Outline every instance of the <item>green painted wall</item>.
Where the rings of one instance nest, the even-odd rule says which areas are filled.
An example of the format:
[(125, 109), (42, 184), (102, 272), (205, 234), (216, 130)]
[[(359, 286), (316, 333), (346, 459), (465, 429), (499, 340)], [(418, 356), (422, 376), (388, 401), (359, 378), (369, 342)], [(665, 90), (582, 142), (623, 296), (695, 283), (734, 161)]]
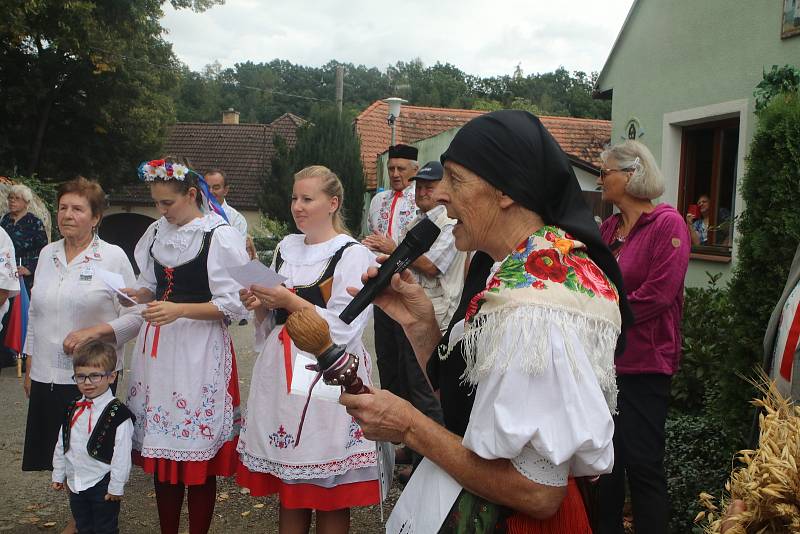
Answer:
[[(637, 0), (617, 43), (601, 74), (598, 84), (599, 91), (613, 90), (612, 113), (612, 141), (617, 142), (626, 138), (625, 126), (631, 118), (637, 118), (644, 133), (639, 139), (649, 147), (664, 170), (668, 188), (662, 200), (675, 204), (677, 197), (678, 181), (675, 151), (666, 147), (674, 146), (674, 131), (670, 126), (665, 139), (663, 116), (736, 101), (744, 101), (739, 159), (742, 163), (755, 128), (753, 91), (762, 78), (762, 72), (773, 65), (800, 64), (800, 36), (782, 40), (780, 36), (784, 0)], [(705, 271), (730, 273), (731, 265), (692, 260), (687, 280), (688, 285), (706, 284)], [(743, 209), (741, 199), (737, 197), (737, 214)], [(738, 173), (740, 178), (744, 170), (741, 164)], [(670, 161), (662, 161), (662, 151), (665, 157)]]

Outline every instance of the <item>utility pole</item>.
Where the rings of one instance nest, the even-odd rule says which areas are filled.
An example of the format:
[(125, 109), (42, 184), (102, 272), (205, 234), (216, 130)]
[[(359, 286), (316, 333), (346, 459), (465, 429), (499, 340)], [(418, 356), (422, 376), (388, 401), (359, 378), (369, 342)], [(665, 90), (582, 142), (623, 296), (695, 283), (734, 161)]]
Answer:
[(343, 102), (343, 87), (344, 67), (340, 65), (336, 67), (335, 90), (335, 95), (336, 105), (339, 117), (341, 118)]

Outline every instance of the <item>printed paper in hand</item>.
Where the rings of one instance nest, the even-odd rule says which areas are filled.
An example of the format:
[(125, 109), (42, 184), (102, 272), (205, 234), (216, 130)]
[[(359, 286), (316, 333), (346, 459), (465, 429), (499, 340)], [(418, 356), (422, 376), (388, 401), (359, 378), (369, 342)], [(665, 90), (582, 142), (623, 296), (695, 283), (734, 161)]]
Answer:
[[(307, 397), (309, 389), (313, 381), (317, 377), (317, 372), (306, 369), (305, 366), (316, 364), (315, 360), (301, 353), (297, 353), (292, 374), (291, 393)], [(343, 389), (339, 386), (333, 386), (325, 384), (320, 377), (320, 379), (312, 390), (312, 397), (318, 399), (337, 403)]]
[(253, 260), (243, 265), (228, 268), (228, 272), (232, 278), (244, 288), (248, 288), (253, 285), (257, 285), (266, 288), (271, 288), (279, 285), (287, 279), (272, 269), (264, 265), (259, 260)]
[(425, 457), (415, 471), (394, 507), (386, 525), (386, 534), (422, 534), (438, 532), (443, 522), (456, 500), (462, 488), (451, 476)]
[(112, 272), (99, 268), (95, 268), (94, 272), (110, 289), (128, 301), (135, 305), (138, 303), (120, 290), (125, 287), (124, 277), (121, 274)]

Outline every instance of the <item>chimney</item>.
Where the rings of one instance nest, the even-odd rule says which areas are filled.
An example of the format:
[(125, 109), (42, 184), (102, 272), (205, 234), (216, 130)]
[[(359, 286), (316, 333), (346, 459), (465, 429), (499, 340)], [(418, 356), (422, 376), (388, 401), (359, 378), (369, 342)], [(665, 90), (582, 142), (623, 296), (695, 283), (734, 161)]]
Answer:
[(228, 110), (222, 112), (222, 124), (239, 124), (239, 117), (240, 113), (232, 108), (228, 108)]

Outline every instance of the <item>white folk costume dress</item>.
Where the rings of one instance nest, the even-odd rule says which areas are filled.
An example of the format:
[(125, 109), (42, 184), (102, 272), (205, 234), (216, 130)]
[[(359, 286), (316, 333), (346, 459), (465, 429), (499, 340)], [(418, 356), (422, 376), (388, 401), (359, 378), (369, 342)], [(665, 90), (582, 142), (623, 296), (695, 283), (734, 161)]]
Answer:
[(227, 268), (245, 264), (248, 260), (241, 234), (212, 212), (181, 226), (171, 224), (163, 217), (151, 225), (136, 246), (135, 257), (141, 273), (136, 286), (150, 289), (158, 300), (189, 303), (211, 302), (225, 315), (226, 321), (179, 318), (175, 322), (159, 327), (142, 322), (132, 357), (127, 404), (136, 417), (133, 439), (134, 462), (149, 473), (155, 473), (162, 483), (204, 484), (209, 476), (230, 476), (235, 472), (237, 461), (235, 450), (240, 420), (238, 383), (234, 351), (226, 322), (240, 319), (246, 312), (238, 296), (239, 285), (228, 276)]
[[(440, 349), (439, 358), (462, 357), (451, 349), (461, 339), (466, 368), (463, 379), (476, 386), (475, 399), (462, 444), (484, 459), (508, 459), (524, 477), (543, 485), (569, 486), (565, 502), (555, 516), (542, 522), (508, 511), (462, 489), (439, 532), (495, 532), (495, 525), (503, 532), (576, 532), (575, 525), (586, 522), (582, 501), (571, 477), (593, 476), (611, 472), (613, 465), (613, 414), (616, 406), (614, 352), (621, 325), (617, 291), (605, 275), (588, 256), (584, 245), (554, 226), (546, 226), (518, 245), (490, 277), (486, 289), (471, 299), (461, 336), (453, 328), (448, 350)], [(430, 495), (429, 500), (436, 503), (436, 495)]]
[[(316, 361), (312, 355), (299, 351), (283, 331), (284, 310), (275, 310), (264, 322), (256, 324), (256, 343), (261, 349), (254, 368), (245, 418), (238, 447), (242, 460), (236, 482), (249, 488), (254, 496), (279, 493), (282, 506), (289, 508), (310, 508), (320, 510), (332, 510), (379, 503), (379, 487), (375, 443), (364, 438), (361, 428), (337, 401), (338, 394), (324, 399), (319, 396), (321, 382), (314, 387), (302, 430), (302, 439), (296, 447), (298, 426), (307, 395), (291, 386), (296, 383), (306, 357), (309, 364)], [(358, 375), (368, 387), (371, 383), (371, 359), (362, 342), (362, 334), (371, 314), (371, 305), (348, 326), (337, 317), (353, 298), (346, 292), (346, 287), (361, 287), (360, 275), (374, 264), (374, 255), (351, 237), (341, 234), (323, 243), (307, 245), (303, 234), (292, 234), (283, 239), (278, 246), (274, 262), (278, 272), (288, 278), (285, 285), (316, 306), (316, 312), (328, 322), (333, 343), (346, 345), (348, 352), (360, 357)]]

